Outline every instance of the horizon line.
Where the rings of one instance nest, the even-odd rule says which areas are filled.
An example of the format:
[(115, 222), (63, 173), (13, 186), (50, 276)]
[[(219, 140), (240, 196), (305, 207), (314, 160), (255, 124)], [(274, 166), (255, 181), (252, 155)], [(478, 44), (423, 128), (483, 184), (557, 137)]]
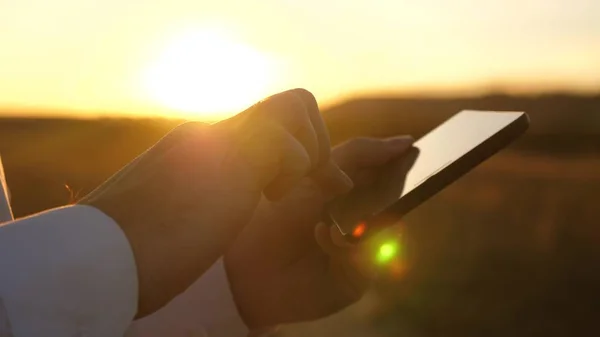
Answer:
[[(320, 109), (325, 110), (350, 102), (358, 100), (397, 99), (411, 100), (416, 99), (443, 100), (468, 99), (478, 99), (502, 96), (516, 98), (539, 98), (556, 96), (584, 98), (591, 98), (600, 97), (600, 88), (593, 90), (584, 90), (564, 89), (523, 92), (512, 92), (508, 90), (472, 90), (468, 92), (434, 91), (430, 92), (418, 91), (391, 91), (380, 90), (376, 93), (367, 91), (359, 94), (349, 95), (345, 98), (322, 104)], [(150, 109), (144, 112), (140, 111), (125, 112), (116, 110), (67, 108), (19, 105), (0, 105), (0, 119), (10, 118), (15, 119), (75, 119), (79, 120), (98, 119), (127, 119), (138, 120), (142, 119), (163, 120), (189, 120), (190, 113), (181, 112), (165, 109)]]

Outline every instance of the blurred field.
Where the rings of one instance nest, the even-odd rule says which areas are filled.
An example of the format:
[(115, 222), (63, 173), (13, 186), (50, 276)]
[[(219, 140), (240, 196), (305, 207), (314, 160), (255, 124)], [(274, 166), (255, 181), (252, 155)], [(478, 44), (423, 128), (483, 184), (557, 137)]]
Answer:
[[(324, 113), (335, 144), (353, 136), (386, 136), (403, 133), (419, 136), (460, 109), (523, 110), (530, 113), (532, 126), (528, 134), (403, 219), (407, 261), (411, 268), (399, 279), (384, 279), (376, 284), (372, 293), (363, 302), (327, 320), (285, 328), (283, 336), (592, 336), (600, 334), (597, 320), (600, 316), (600, 165), (600, 96), (581, 97), (560, 95), (533, 97), (512, 97), (500, 95), (476, 98), (439, 99), (379, 98), (355, 100), (328, 109)], [(74, 120), (0, 119), (0, 149), (12, 195), (15, 215), (21, 216), (68, 203), (75, 195), (84, 195), (181, 121), (171, 120)]]

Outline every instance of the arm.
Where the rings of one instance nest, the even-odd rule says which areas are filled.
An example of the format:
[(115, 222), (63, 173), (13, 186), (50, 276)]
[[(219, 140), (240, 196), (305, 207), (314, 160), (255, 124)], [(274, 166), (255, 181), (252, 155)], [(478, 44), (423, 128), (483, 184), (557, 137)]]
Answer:
[[(77, 206), (58, 209), (0, 226), (0, 244), (2, 248), (0, 260), (4, 276), (0, 279), (0, 336), (28, 336), (75, 335), (83, 329), (92, 335), (123, 336), (122, 329), (132, 320), (136, 299), (131, 299), (136, 290), (132, 287), (135, 268), (131, 253), (121, 231), (114, 221), (92, 207)], [(212, 337), (225, 336), (244, 336), (249, 332), (239, 316), (229, 288), (229, 283), (221, 259), (188, 289), (165, 307), (149, 317), (133, 322), (127, 333), (127, 337), (142, 336), (186, 336), (191, 332)], [(0, 223), (13, 220), (2, 166), (0, 161)], [(125, 276), (116, 280), (117, 284), (103, 282), (101, 275), (112, 275), (119, 267), (123, 269), (116, 274)], [(107, 261), (104, 251), (105, 247), (110, 247), (118, 261)], [(112, 307), (111, 316), (103, 316), (108, 307)], [(101, 298), (109, 306), (96, 305)], [(89, 282), (73, 284), (80, 281), (82, 276)], [(3, 297), (7, 298), (9, 310), (5, 305)], [(26, 282), (35, 279), (39, 282)]]
[(330, 189), (347, 191), (353, 183), (331, 160), (329, 138), (314, 97), (306, 90), (296, 89), (273, 96), (234, 117), (206, 128), (189, 123), (174, 130), (122, 171), (82, 201), (81, 205), (59, 209), (0, 226), (0, 293), (16, 336), (59, 336), (83, 334), (87, 336), (121, 336), (135, 314), (140, 317), (152, 314), (188, 288), (222, 256), (244, 226), (249, 222), (262, 195), (271, 200), (279, 200), (303, 178), (310, 176), (317, 185)]
[(115, 222), (97, 209), (87, 206), (70, 206), (49, 211), (19, 220), (6, 223), (0, 226), (0, 294), (4, 307), (6, 325), (10, 324), (14, 337), (60, 336), (121, 337), (135, 315), (137, 304), (137, 277), (134, 258), (126, 238)]

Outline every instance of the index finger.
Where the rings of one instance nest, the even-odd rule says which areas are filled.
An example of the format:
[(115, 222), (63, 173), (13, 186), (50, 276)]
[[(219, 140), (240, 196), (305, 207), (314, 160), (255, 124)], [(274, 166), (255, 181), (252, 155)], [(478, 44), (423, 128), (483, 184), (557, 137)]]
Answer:
[(319, 109), (317, 101), (312, 93), (304, 89), (298, 88), (289, 91), (295, 94), (303, 101), (306, 108), (306, 111), (316, 134), (318, 146), (318, 156), (317, 165), (315, 165), (315, 170), (325, 165), (329, 161), (331, 152), (331, 143), (329, 134)]

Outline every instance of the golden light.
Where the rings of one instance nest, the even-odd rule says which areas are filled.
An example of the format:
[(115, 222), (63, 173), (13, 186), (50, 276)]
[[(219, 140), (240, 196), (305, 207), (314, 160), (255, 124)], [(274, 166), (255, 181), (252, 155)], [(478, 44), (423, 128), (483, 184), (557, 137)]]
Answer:
[(178, 111), (185, 115), (206, 119), (222, 119), (240, 111), (268, 95), (275, 78), (274, 62), (266, 55), (248, 45), (238, 41), (225, 31), (207, 28), (190, 30), (179, 34), (166, 45), (144, 74), (143, 82), (144, 88), (150, 99), (169, 109)]

